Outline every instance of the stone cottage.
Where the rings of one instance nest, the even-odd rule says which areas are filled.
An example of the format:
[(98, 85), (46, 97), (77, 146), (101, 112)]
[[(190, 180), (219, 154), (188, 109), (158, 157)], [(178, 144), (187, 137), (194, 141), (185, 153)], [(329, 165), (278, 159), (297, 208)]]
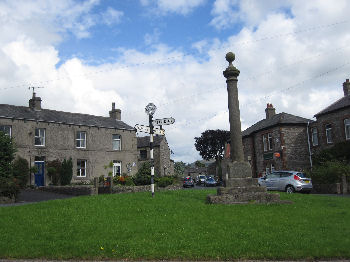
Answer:
[[(50, 181), (46, 173), (45, 162), (57, 159), (62, 160), (72, 158), (73, 162), (73, 181), (89, 180), (95, 177), (102, 175), (106, 176), (108, 172), (112, 172), (114, 176), (124, 173), (131, 175), (137, 173), (137, 147), (136, 130), (132, 127), (121, 121), (121, 110), (115, 108), (114, 102), (108, 117), (66, 112), (44, 109), (41, 106), (41, 99), (33, 93), (33, 97), (29, 101), (29, 107), (4, 104), (0, 104), (0, 130), (13, 137), (15, 143), (17, 148), (17, 155), (27, 159), (31, 166), (36, 165), (38, 168), (38, 172), (35, 176), (31, 178), (30, 184), (36, 184), (37, 186), (48, 185)], [(126, 167), (134, 166), (131, 170)]]
[[(155, 174), (161, 176), (170, 176), (174, 175), (174, 161), (170, 159), (171, 151), (168, 144), (165, 136), (155, 135), (153, 140), (154, 160), (154, 164)], [(137, 141), (138, 159), (139, 167), (146, 161), (150, 161), (150, 136), (143, 137), (137, 137)]]
[[(243, 147), (244, 153), (244, 160), (250, 162), (253, 177), (258, 177), (266, 172), (270, 172), (274, 170), (302, 170), (310, 168), (310, 151), (308, 145), (308, 125), (313, 121), (311, 120), (283, 112), (278, 114), (272, 104), (268, 104), (265, 110), (266, 118), (256, 123), (242, 132)], [(230, 156), (229, 143), (225, 151), (225, 157), (222, 165), (224, 175), (225, 173), (225, 162)]]
[(347, 78), (343, 85), (344, 96), (327, 107), (315, 115), (317, 120), (310, 125), (310, 137), (312, 149), (313, 153), (317, 153), (323, 149), (331, 147), (335, 144), (340, 142), (349, 141), (350, 139), (350, 82)]

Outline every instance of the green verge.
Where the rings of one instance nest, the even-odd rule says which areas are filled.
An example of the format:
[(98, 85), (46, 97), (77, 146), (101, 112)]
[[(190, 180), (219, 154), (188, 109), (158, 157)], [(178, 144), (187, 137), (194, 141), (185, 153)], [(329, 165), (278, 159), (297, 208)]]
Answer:
[(210, 205), (205, 203), (206, 195), (215, 194), (215, 190), (180, 190), (178, 191), (156, 192), (155, 198), (151, 198), (150, 193), (142, 193), (92, 196), (50, 201), (20, 206), (0, 207), (0, 258), (88, 259), (156, 259), (196, 260), (261, 259), (293, 259), (350, 258), (350, 198), (344, 197), (281, 193), (281, 199), (292, 200), (295, 204), (254, 205)]

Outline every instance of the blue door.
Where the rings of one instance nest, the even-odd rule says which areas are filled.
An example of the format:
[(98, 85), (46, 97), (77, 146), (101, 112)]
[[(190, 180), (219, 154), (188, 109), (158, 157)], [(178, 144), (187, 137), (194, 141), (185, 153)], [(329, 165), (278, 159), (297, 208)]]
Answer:
[(36, 174), (35, 172), (35, 185), (38, 186), (44, 186), (44, 173), (45, 169), (44, 171), (45, 164), (44, 166), (44, 161), (35, 161), (35, 164), (38, 170)]

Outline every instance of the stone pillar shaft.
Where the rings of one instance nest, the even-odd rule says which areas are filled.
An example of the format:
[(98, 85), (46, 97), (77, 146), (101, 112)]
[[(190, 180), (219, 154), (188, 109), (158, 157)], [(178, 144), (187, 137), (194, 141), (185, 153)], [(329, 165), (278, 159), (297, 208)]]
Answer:
[(226, 79), (228, 95), (229, 120), (230, 124), (230, 137), (231, 141), (230, 146), (231, 151), (230, 152), (230, 157), (233, 162), (237, 161), (240, 162), (244, 161), (243, 145), (242, 141), (241, 126), (239, 105), (238, 96), (238, 91), (237, 84), (238, 80), (237, 78), (239, 75), (240, 71), (232, 65), (233, 60), (234, 62), (235, 57), (233, 53), (229, 53), (226, 55), (226, 59), (229, 63), (229, 65), (223, 73), (223, 74)]

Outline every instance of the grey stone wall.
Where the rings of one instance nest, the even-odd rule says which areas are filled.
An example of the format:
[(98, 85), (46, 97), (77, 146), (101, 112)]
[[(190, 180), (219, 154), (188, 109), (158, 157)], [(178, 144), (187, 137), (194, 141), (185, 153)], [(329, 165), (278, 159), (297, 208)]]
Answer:
[[(243, 138), (244, 156), (245, 161), (247, 161), (251, 164), (253, 177), (257, 177), (261, 173), (265, 172), (266, 167), (270, 168), (272, 164), (276, 170), (303, 170), (310, 167), (307, 137), (307, 127), (303, 125), (303, 126), (294, 125), (292, 126), (276, 126), (269, 129), (258, 132)], [(263, 134), (272, 133), (272, 150), (264, 151), (263, 142)], [(280, 157), (276, 157), (273, 153), (280, 153)]]
[[(135, 131), (113, 129), (72, 125), (19, 120), (0, 119), (0, 125), (8, 125), (12, 126), (12, 136), (15, 142), (17, 149), (17, 155), (26, 159), (34, 166), (34, 160), (36, 156), (45, 157), (45, 161), (50, 161), (56, 159), (68, 159), (72, 156), (73, 164), (73, 181), (85, 180), (89, 180), (95, 177), (102, 175), (106, 176), (108, 171), (104, 167), (114, 160), (122, 162), (122, 173), (127, 173), (126, 165), (133, 162), (137, 163), (137, 143)], [(45, 146), (34, 146), (35, 128), (45, 128), (46, 131)], [(87, 176), (83, 178), (76, 177), (77, 159), (87, 160)], [(86, 131), (86, 148), (82, 149), (76, 148), (76, 131)], [(121, 135), (122, 144), (120, 152), (112, 149), (112, 134), (117, 134)], [(137, 167), (133, 167), (130, 175), (134, 175), (137, 171)], [(50, 182), (49, 178), (45, 175), (45, 185), (48, 185)], [(32, 178), (32, 185), (34, 182), (34, 178)]]
[(72, 195), (76, 196), (85, 195), (95, 195), (98, 193), (95, 187), (93, 186), (79, 186), (75, 185), (73, 186), (49, 186), (39, 187), (39, 190), (61, 194)]
[[(165, 136), (161, 141), (160, 145), (153, 148), (155, 173), (160, 176), (170, 176), (174, 175), (174, 163), (171, 161), (170, 156), (170, 149), (167, 142)], [(138, 148), (138, 156), (139, 166), (141, 166), (143, 162), (151, 160), (150, 159), (150, 148), (148, 147), (144, 147), (142, 148)], [(141, 159), (140, 156), (140, 151), (142, 150), (147, 150), (147, 159)]]
[[(310, 134), (313, 127), (317, 127), (318, 135), (318, 142), (319, 142), (318, 146), (312, 146), (313, 153), (317, 153), (323, 149), (332, 147), (336, 143), (342, 142), (346, 141), (344, 119), (350, 118), (350, 108), (344, 108), (344, 109), (324, 115), (318, 117), (316, 122), (313, 122), (310, 126)], [(333, 143), (329, 144), (327, 143), (325, 126), (330, 123), (332, 126), (332, 133)]]

